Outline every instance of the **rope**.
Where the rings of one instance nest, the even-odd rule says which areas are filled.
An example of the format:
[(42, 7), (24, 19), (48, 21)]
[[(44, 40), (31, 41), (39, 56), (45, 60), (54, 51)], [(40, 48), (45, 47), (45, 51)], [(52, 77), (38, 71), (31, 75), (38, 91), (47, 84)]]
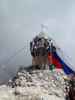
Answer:
[(13, 53), (14, 54), (10, 56), (4, 63), (4, 65), (10, 64), (9, 63), (10, 61), (21, 52), (24, 50), (25, 50), (25, 45), (24, 47)]

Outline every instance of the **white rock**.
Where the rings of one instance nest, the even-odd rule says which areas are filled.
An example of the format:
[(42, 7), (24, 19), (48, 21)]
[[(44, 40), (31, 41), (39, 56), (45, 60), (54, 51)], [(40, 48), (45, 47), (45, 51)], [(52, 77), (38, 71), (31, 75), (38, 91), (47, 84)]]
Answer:
[[(57, 71), (52, 72), (48, 70), (36, 70), (32, 71), (32, 74), (31, 74), (28, 72), (22, 73), (24, 72), (18, 72), (18, 79), (17, 79), (14, 81), (17, 86), (16, 88), (16, 86), (13, 88), (12, 88), (5, 86), (1, 86), (0, 89), (0, 100), (65, 100), (64, 97), (64, 79), (63, 81), (64, 72), (63, 75), (60, 71), (60, 73), (56, 72)], [(20, 83), (20, 87), (19, 85)]]

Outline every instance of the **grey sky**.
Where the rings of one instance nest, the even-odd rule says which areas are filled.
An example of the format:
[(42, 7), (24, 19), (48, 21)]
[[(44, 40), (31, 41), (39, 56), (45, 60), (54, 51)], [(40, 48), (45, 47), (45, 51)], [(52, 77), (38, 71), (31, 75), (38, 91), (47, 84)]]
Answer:
[[(73, 0), (0, 0), (0, 59), (1, 71), (0, 76), (3, 75), (4, 75), (4, 77), (8, 74), (11, 73), (12, 76), (14, 70), (15, 73), (16, 68), (20, 65), (29, 65), (31, 62), (31, 58), (29, 52), (27, 52), (29, 49), (29, 42), (34, 36), (40, 32), (41, 28), (40, 24), (45, 24), (48, 28), (47, 32), (49, 36), (50, 36), (57, 42), (58, 46), (60, 46), (65, 53), (71, 57), (69, 59), (72, 64), (75, 65), (75, 51), (75, 27), (75, 1)], [(4, 65), (4, 61), (10, 57), (13, 53), (24, 46), (25, 45), (26, 47), (25, 51), (24, 51), (21, 53), (11, 61), (8, 65)], [(2, 68), (5, 68), (3, 66), (7, 67), (6, 68), (6, 74), (5, 76), (4, 74), (5, 72)]]

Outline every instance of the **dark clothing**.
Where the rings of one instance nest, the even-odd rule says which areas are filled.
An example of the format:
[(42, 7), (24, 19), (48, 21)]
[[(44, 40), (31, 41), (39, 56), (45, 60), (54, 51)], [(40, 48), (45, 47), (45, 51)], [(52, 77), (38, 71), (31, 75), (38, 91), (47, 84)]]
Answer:
[(69, 96), (70, 100), (75, 100), (75, 89), (72, 87), (71, 87), (69, 92)]

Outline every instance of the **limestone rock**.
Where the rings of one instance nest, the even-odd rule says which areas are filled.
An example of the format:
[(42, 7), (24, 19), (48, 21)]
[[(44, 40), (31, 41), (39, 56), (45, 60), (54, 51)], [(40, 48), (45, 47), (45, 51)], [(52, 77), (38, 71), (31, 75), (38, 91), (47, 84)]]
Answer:
[(59, 71), (54, 70), (52, 73), (50, 70), (33, 70), (27, 71), (23, 69), (24, 70), (19, 71), (21, 70), (18, 71), (16, 76), (15, 77), (12, 81), (9, 81), (10, 85), (11, 86), (7, 85), (9, 86), (1, 86), (0, 89), (0, 100), (65, 100), (64, 89), (65, 85), (64, 78), (63, 80), (64, 75), (63, 71), (57, 72)]

